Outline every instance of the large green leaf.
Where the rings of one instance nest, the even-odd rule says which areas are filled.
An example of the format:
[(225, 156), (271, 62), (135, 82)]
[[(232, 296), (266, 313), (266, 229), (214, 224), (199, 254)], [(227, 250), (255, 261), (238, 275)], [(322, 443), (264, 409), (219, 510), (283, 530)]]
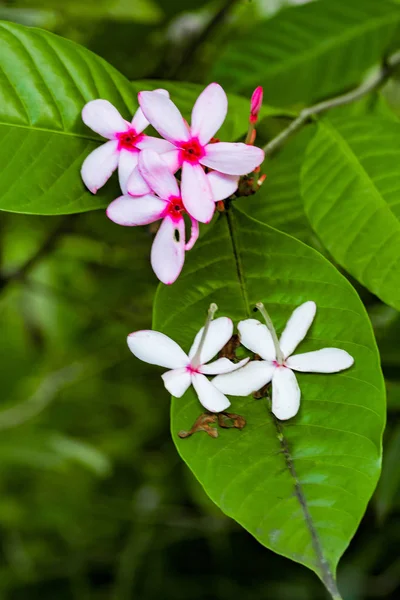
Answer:
[(367, 68), (383, 58), (397, 41), (400, 21), (400, 7), (387, 0), (334, 0), (320, 0), (301, 6), (291, 7), (260, 23), (242, 37), (231, 42), (214, 65), (211, 77), (226, 85), (229, 90), (242, 93), (249, 93), (258, 85), (263, 85), (268, 103), (282, 106), (299, 102), (306, 103), (337, 93), (349, 86), (355, 86)]
[[(2, 167), (0, 174), (0, 209), (18, 212), (42, 214), (66, 214), (104, 207), (120, 193), (115, 178), (95, 195), (86, 190), (80, 178), (80, 167), (85, 157), (103, 141), (84, 125), (81, 119), (81, 110), (85, 103), (96, 98), (107, 99), (114, 104), (125, 118), (130, 118), (137, 106), (137, 90), (155, 88), (161, 82), (149, 83), (137, 82), (133, 85), (105, 61), (79, 45), (44, 31), (4, 22), (0, 24), (1, 51), (0, 56), (0, 159)], [(219, 134), (228, 142), (245, 134), (248, 124), (249, 100), (233, 96), (229, 98), (231, 110)], [(166, 85), (186, 116), (189, 118), (191, 105), (203, 86), (183, 83)]]
[(318, 132), (308, 147), (302, 175), (302, 191), (307, 215), (313, 228), (336, 261), (345, 268), (365, 286), (385, 302), (400, 309), (400, 201), (400, 123), (390, 120), (369, 118), (361, 119), (326, 121), (320, 123)]
[(338, 561), (356, 530), (379, 476), (381, 461), (381, 439), (385, 418), (384, 388), (376, 345), (366, 312), (355, 291), (345, 278), (319, 253), (297, 240), (252, 219), (236, 209), (222, 216), (188, 256), (187, 263), (179, 280), (171, 287), (159, 287), (155, 302), (153, 327), (166, 333), (188, 350), (195, 334), (202, 324), (209, 302), (217, 302), (220, 315), (230, 315), (235, 323), (251, 315), (255, 302), (264, 301), (279, 332), (294, 308), (303, 302), (312, 299), (318, 304), (318, 314), (309, 334), (301, 345), (301, 352), (335, 345), (350, 352), (356, 358), (352, 370), (334, 375), (300, 374), (298, 378), (302, 392), (302, 405), (299, 414), (291, 421), (279, 423), (271, 416), (267, 400), (232, 398), (232, 410), (245, 416), (248, 424), (243, 431), (222, 430), (216, 440), (201, 432), (188, 439), (180, 440), (176, 433), (189, 428), (202, 410), (192, 390), (172, 402), (172, 434), (179, 452), (215, 503), (227, 514), (235, 519), (267, 547), (307, 566), (329, 584), (326, 564), (334, 574)]

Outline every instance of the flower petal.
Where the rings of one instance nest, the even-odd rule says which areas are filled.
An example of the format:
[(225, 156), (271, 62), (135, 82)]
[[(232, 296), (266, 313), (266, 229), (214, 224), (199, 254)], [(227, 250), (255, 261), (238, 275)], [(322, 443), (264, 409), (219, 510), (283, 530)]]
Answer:
[(291, 356), (286, 361), (287, 366), (296, 371), (322, 373), (335, 373), (349, 368), (354, 364), (354, 360), (352, 356), (344, 350), (336, 348), (325, 348), (320, 350)]
[(168, 166), (171, 172), (174, 173), (180, 169), (182, 165), (182, 162), (180, 156), (180, 151), (178, 150), (172, 150), (174, 151), (170, 151), (162, 153), (162, 157)]
[(202, 145), (207, 144), (214, 135), (220, 128), (224, 121), (227, 113), (228, 103), (227, 97), (222, 87), (216, 83), (210, 83), (198, 97), (193, 108), (191, 118), (191, 135), (198, 138)]
[(249, 358), (246, 358), (237, 363), (232, 363), (229, 359), (225, 358), (219, 358), (211, 363), (203, 365), (199, 368), (199, 372), (200, 372), (206, 375), (216, 375), (225, 373), (229, 373), (235, 371), (239, 369), (249, 362)]
[(226, 410), (230, 405), (229, 400), (216, 388), (212, 384), (204, 375), (197, 373), (192, 373), (192, 383), (201, 404), (208, 410), (215, 413)]
[(136, 143), (136, 147), (140, 150), (149, 149), (153, 150), (160, 154), (169, 152), (176, 151), (176, 147), (172, 144), (166, 140), (152, 136), (144, 135), (142, 139)]
[(270, 333), (266, 325), (255, 319), (248, 319), (238, 323), (238, 330), (240, 334), (241, 343), (247, 348), (265, 360), (269, 360), (272, 361), (276, 359), (275, 347)]
[(195, 219), (191, 218), (191, 236), (187, 243), (185, 245), (185, 251), (188, 251), (192, 249), (199, 236), (199, 223)]
[(183, 218), (177, 222), (172, 220), (170, 217), (165, 217), (157, 234), (154, 240), (151, 251), (151, 262), (154, 272), (161, 282), (168, 284), (172, 284), (178, 277), (183, 267), (185, 256), (185, 224)]
[(238, 396), (247, 396), (254, 392), (259, 390), (265, 385), (270, 382), (276, 367), (272, 364), (266, 361), (250, 361), (247, 365), (240, 369), (228, 374), (219, 375), (212, 380), (213, 385), (222, 392), (229, 395)]
[(299, 409), (301, 393), (295, 375), (291, 369), (284, 367), (280, 367), (275, 369), (272, 379), (272, 412), (279, 420), (286, 420), (291, 418), (296, 415)]
[(164, 382), (165, 387), (169, 393), (173, 396), (180, 399), (187, 390), (191, 384), (191, 375), (189, 371), (185, 368), (176, 369), (168, 371), (161, 376)]
[(153, 330), (142, 330), (128, 334), (127, 341), (128, 345), (132, 353), (141, 360), (148, 363), (172, 369), (176, 369), (184, 367), (188, 365), (189, 360), (187, 356), (176, 342), (164, 334)]
[(110, 141), (103, 144), (90, 153), (85, 159), (81, 168), (81, 175), (84, 183), (89, 190), (94, 194), (106, 183), (112, 174), (117, 169), (119, 159), (118, 142), (116, 141)]
[(137, 165), (138, 161), (139, 151), (130, 151), (122, 148), (120, 151), (120, 155), (119, 159), (118, 168), (119, 183), (123, 194), (127, 194), (127, 182), (130, 176)]
[[(142, 110), (139, 106), (132, 120), (131, 124), (137, 133), (141, 133), (149, 124), (149, 122), (144, 115)], [(169, 93), (167, 90), (161, 88), (152, 91), (163, 95), (169, 98)]]
[(180, 191), (175, 177), (171, 172), (167, 165), (163, 160), (162, 157), (153, 150), (144, 150), (140, 153), (139, 162), (139, 169), (143, 177), (152, 190), (161, 198), (167, 200), (173, 197), (180, 197)]
[(85, 124), (98, 134), (109, 139), (115, 139), (115, 133), (127, 131), (130, 126), (122, 117), (119, 112), (108, 100), (96, 99), (86, 104), (82, 111), (82, 118)]
[(203, 223), (207, 223), (211, 221), (213, 215), (215, 210), (215, 204), (207, 177), (201, 165), (184, 162), (182, 168), (181, 193), (184, 206), (190, 216)]
[(128, 179), (127, 184), (127, 192), (132, 196), (142, 196), (151, 193), (152, 191), (150, 187), (145, 180), (142, 175), (140, 171), (138, 165), (132, 172)]
[(135, 226), (146, 225), (162, 218), (167, 204), (168, 203), (152, 195), (148, 195), (137, 197), (133, 197), (125, 195), (113, 201), (108, 207), (106, 213), (109, 219), (120, 225), (127, 226)]
[[(213, 358), (225, 345), (231, 338), (233, 333), (233, 323), (231, 319), (227, 317), (219, 317), (210, 323), (199, 361), (199, 364), (203, 365)], [(189, 358), (192, 360), (196, 353), (200, 343), (204, 329), (204, 327), (202, 327), (196, 336), (189, 352)]]
[(281, 335), (279, 343), (283, 354), (285, 358), (291, 355), (300, 342), (304, 339), (314, 319), (316, 312), (316, 304), (312, 301), (308, 301), (296, 308), (289, 319), (283, 332)]
[(185, 122), (179, 110), (171, 100), (163, 95), (156, 92), (149, 92), (145, 91), (138, 94), (139, 103), (145, 116), (154, 128), (159, 132), (161, 136), (173, 143), (177, 141), (188, 141), (190, 137), (189, 131)]
[(201, 164), (226, 174), (237, 175), (244, 175), (251, 172), (263, 162), (264, 158), (264, 153), (262, 149), (242, 143), (219, 142), (210, 144), (205, 147), (206, 155), (200, 160)]
[(213, 198), (215, 202), (221, 200), (223, 200), (235, 193), (238, 187), (239, 177), (235, 175), (228, 175), (221, 173), (217, 171), (213, 171), (207, 174), (207, 176), (211, 189)]

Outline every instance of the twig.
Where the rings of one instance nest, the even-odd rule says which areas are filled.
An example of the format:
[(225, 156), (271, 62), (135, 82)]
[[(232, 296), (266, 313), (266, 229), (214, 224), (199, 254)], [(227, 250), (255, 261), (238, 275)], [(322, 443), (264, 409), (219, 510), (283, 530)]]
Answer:
[(356, 101), (372, 91), (379, 88), (392, 74), (400, 64), (400, 53), (396, 53), (386, 60), (377, 74), (369, 80), (365, 82), (350, 92), (342, 95), (319, 103), (315, 105), (302, 110), (297, 118), (293, 120), (291, 124), (278, 135), (265, 145), (264, 150), (266, 156), (269, 156), (282, 146), (291, 135), (295, 133), (305, 125), (308, 120), (317, 115), (336, 107), (346, 105)]

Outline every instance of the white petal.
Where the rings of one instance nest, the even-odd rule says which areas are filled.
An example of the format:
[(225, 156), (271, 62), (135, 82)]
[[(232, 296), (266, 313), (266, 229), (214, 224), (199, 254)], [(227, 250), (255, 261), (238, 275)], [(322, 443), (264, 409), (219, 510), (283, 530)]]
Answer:
[(172, 284), (178, 277), (183, 267), (185, 256), (185, 224), (183, 218), (177, 222), (173, 221), (170, 217), (166, 216), (163, 221), (154, 240), (151, 251), (151, 262), (154, 272), (161, 282), (168, 284)]
[(263, 162), (264, 158), (264, 153), (262, 149), (242, 143), (232, 143), (220, 142), (211, 144), (205, 146), (206, 155), (200, 160), (201, 164), (226, 174), (237, 175), (244, 175), (251, 172)]
[(178, 150), (172, 150), (174, 151), (169, 151), (161, 154), (163, 159), (167, 164), (171, 172), (174, 173), (180, 169), (182, 165), (182, 162), (180, 156), (180, 151)]
[(171, 172), (168, 166), (163, 160), (161, 156), (152, 150), (144, 150), (140, 153), (139, 162), (139, 168), (143, 177), (151, 189), (161, 198), (167, 200), (173, 197), (180, 197), (180, 191), (175, 177)]
[[(199, 361), (199, 364), (203, 365), (212, 359), (225, 345), (231, 338), (233, 333), (233, 324), (231, 319), (226, 317), (219, 317), (210, 323)], [(200, 343), (204, 329), (204, 327), (202, 327), (196, 336), (189, 353), (189, 358), (192, 360), (196, 353)]]
[[(149, 124), (149, 122), (144, 115), (142, 109), (139, 107), (134, 116), (131, 123), (132, 127), (135, 129), (136, 133), (141, 133)], [(169, 98), (169, 93), (167, 90), (161, 88), (153, 91), (159, 93)]]
[(269, 360), (272, 361), (276, 359), (275, 347), (270, 333), (266, 325), (255, 319), (248, 319), (240, 322), (238, 325), (238, 330), (240, 334), (241, 343), (247, 348), (265, 360)]
[(280, 338), (280, 347), (285, 358), (291, 355), (300, 342), (304, 339), (314, 319), (316, 312), (316, 304), (312, 301), (308, 301), (296, 308), (289, 319), (283, 332)]
[(148, 330), (142, 330), (129, 334), (127, 339), (128, 345), (131, 351), (136, 357), (145, 362), (172, 369), (181, 368), (187, 366), (189, 361), (187, 356), (176, 342), (164, 334), (156, 331)]
[(119, 225), (128, 226), (146, 225), (163, 218), (164, 212), (167, 206), (166, 202), (152, 195), (139, 196), (141, 197), (122, 196), (113, 201), (109, 206), (106, 211), (108, 218)]
[(171, 100), (161, 94), (154, 92), (147, 92), (145, 91), (138, 94), (139, 102), (145, 116), (155, 129), (159, 132), (161, 136), (173, 143), (177, 141), (189, 141), (190, 135), (187, 126), (179, 110)]
[(81, 170), (81, 175), (84, 183), (89, 190), (95, 194), (108, 180), (116, 169), (118, 165), (119, 158), (118, 143), (117, 141), (110, 141), (103, 144), (90, 153), (84, 161)]
[(224, 121), (227, 113), (228, 103), (227, 97), (222, 87), (216, 83), (210, 83), (198, 97), (192, 111), (191, 122), (191, 133), (193, 137), (197, 137), (202, 145), (207, 144), (214, 135), (220, 128)]
[(249, 358), (246, 358), (237, 363), (232, 363), (229, 359), (225, 358), (219, 358), (213, 362), (203, 365), (199, 368), (199, 372), (206, 375), (216, 375), (225, 373), (229, 373), (235, 371), (239, 369), (249, 362)]
[(325, 348), (320, 350), (291, 356), (286, 361), (287, 366), (297, 371), (323, 373), (335, 373), (349, 368), (354, 364), (354, 360), (352, 356), (342, 349), (334, 348)]
[(106, 138), (111, 139), (115, 138), (115, 134), (119, 132), (123, 132), (128, 130), (130, 126), (122, 117), (119, 112), (108, 100), (96, 99), (86, 104), (82, 111), (82, 118), (85, 124), (100, 135)]
[(185, 251), (188, 251), (192, 249), (199, 236), (199, 226), (198, 221), (194, 220), (196, 219), (191, 218), (191, 233), (190, 238), (186, 244), (185, 245)]
[(139, 151), (130, 151), (123, 148), (120, 150), (120, 154), (118, 168), (119, 183), (123, 194), (127, 194), (127, 182), (130, 176), (138, 163)]
[(140, 171), (138, 165), (132, 172), (128, 179), (127, 184), (127, 192), (132, 196), (142, 196), (151, 193), (152, 190), (143, 177)]
[(211, 189), (214, 201), (224, 200), (236, 192), (238, 185), (239, 177), (235, 175), (228, 175), (220, 173), (217, 171), (211, 171), (207, 176)]
[(189, 371), (185, 368), (176, 369), (168, 371), (161, 376), (164, 382), (165, 387), (169, 393), (173, 396), (180, 399), (187, 390), (191, 384), (191, 375)]
[(291, 369), (284, 367), (279, 367), (275, 369), (272, 379), (272, 412), (278, 419), (285, 420), (289, 419), (296, 415), (299, 409), (301, 393), (295, 375)]
[(208, 411), (216, 413), (226, 410), (230, 405), (229, 400), (216, 388), (212, 384), (204, 375), (197, 373), (192, 373), (192, 383), (198, 396), (200, 402)]
[(141, 150), (150, 149), (155, 151), (160, 154), (169, 152), (176, 151), (176, 147), (165, 139), (158, 138), (152, 136), (144, 135), (142, 139), (136, 143), (136, 147)]
[(182, 168), (181, 193), (184, 206), (189, 215), (198, 221), (204, 223), (210, 222), (215, 210), (215, 204), (207, 177), (201, 165), (184, 162)]
[(250, 361), (247, 365), (240, 369), (231, 373), (217, 376), (212, 381), (213, 385), (226, 394), (236, 396), (247, 396), (254, 392), (259, 390), (265, 385), (270, 382), (276, 367), (267, 361)]

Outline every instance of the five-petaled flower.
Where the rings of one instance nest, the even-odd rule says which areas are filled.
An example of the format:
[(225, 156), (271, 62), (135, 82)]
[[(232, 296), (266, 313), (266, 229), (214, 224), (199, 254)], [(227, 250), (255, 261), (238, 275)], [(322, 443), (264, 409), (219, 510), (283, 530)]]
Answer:
[[(137, 164), (140, 151), (146, 148), (150, 148), (160, 153), (170, 150), (170, 144), (164, 140), (154, 137), (145, 135), (142, 131), (150, 124), (139, 107), (131, 122), (126, 121), (108, 100), (96, 99), (86, 104), (82, 111), (82, 118), (85, 124), (101, 136), (109, 140), (89, 154), (82, 165), (81, 171), (82, 179), (89, 190), (94, 193), (106, 183), (114, 171), (118, 168), (119, 182), (124, 194), (127, 190), (127, 181)], [(151, 93), (168, 98), (167, 90), (158, 89)]]
[(316, 311), (316, 303), (308, 301), (294, 310), (278, 342), (275, 332), (262, 304), (257, 305), (270, 325), (270, 328), (255, 319), (248, 319), (239, 323), (238, 328), (242, 344), (247, 348), (260, 356), (263, 360), (250, 362), (244, 367), (232, 374), (220, 375), (213, 380), (213, 385), (222, 392), (228, 394), (236, 396), (246, 396), (272, 381), (272, 412), (278, 419), (285, 420), (295, 416), (299, 409), (301, 394), (294, 371), (320, 373), (335, 373), (346, 369), (353, 365), (354, 360), (346, 351), (336, 348), (327, 348), (301, 354), (292, 355), (297, 346), (304, 338), (313, 321)]
[(249, 359), (245, 359), (236, 364), (225, 358), (220, 358), (211, 363), (207, 364), (223, 347), (231, 338), (233, 331), (233, 324), (230, 318), (222, 317), (212, 320), (213, 314), (217, 309), (216, 305), (211, 305), (205, 326), (197, 334), (188, 355), (181, 348), (177, 343), (163, 333), (150, 330), (138, 331), (130, 334), (127, 339), (129, 348), (136, 357), (143, 361), (171, 369), (162, 375), (165, 387), (174, 397), (181, 398), (192, 384), (201, 404), (211, 412), (220, 412), (226, 410), (230, 405), (229, 400), (205, 376), (231, 372), (241, 368)]
[[(228, 102), (226, 94), (219, 84), (211, 83), (199, 96), (193, 108), (190, 128), (175, 105), (168, 97), (155, 92), (140, 92), (138, 96), (140, 105), (144, 114), (153, 127), (170, 143), (170, 151), (162, 155), (174, 173), (182, 167), (181, 186), (182, 201), (186, 210), (195, 220), (205, 223), (211, 221), (215, 208), (215, 199), (204, 169), (206, 167), (213, 169), (215, 178), (220, 190), (219, 196), (226, 198), (236, 191), (239, 177), (253, 171), (264, 159), (264, 153), (262, 149), (242, 143), (210, 142), (225, 120)], [(129, 193), (135, 194), (134, 186), (130, 186)]]

